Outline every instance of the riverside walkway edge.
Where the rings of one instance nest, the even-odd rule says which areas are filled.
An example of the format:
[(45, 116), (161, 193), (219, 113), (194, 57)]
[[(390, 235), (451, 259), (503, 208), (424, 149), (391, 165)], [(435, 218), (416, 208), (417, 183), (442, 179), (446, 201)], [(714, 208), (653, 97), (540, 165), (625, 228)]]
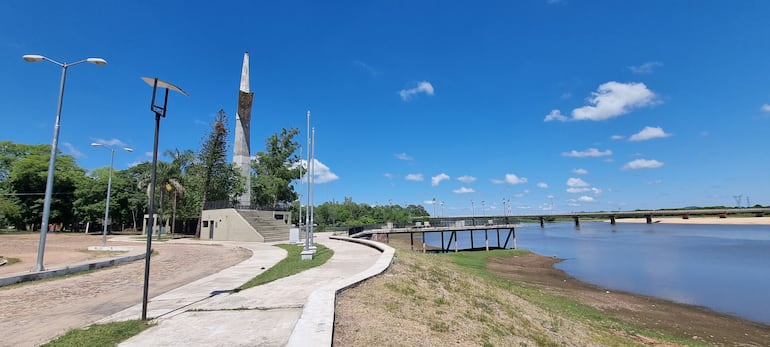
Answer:
[(360, 243), (376, 249), (382, 252), (378, 260), (368, 269), (353, 276), (338, 280), (312, 292), (306, 303), (301, 316), (293, 330), (287, 346), (332, 346), (336, 298), (338, 293), (384, 272), (391, 265), (396, 249), (382, 243), (361, 239), (355, 239), (347, 237), (331, 236), (331, 239)]
[[(180, 346), (184, 345), (207, 346), (328, 346), (332, 344), (336, 295), (341, 291), (385, 271), (391, 264), (395, 250), (387, 245), (371, 241), (332, 236), (326, 233), (316, 234), (316, 242), (333, 250), (334, 254), (325, 264), (262, 285), (239, 291), (229, 291), (274, 265), (286, 256), (286, 252), (272, 243), (232, 242), (233, 246), (251, 249), (254, 254), (251, 258), (215, 274), (151, 298), (148, 307), (148, 317), (152, 317), (154, 326), (120, 344), (120, 346)], [(141, 306), (137, 305), (96, 322), (101, 323), (138, 318)]]

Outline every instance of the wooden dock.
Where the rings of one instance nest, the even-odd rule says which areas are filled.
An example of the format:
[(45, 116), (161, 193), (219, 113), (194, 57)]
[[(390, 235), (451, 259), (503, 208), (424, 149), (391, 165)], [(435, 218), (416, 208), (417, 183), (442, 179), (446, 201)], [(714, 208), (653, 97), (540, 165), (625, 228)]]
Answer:
[[(513, 249), (517, 248), (515, 230), (516, 224), (495, 224), (473, 225), (464, 225), (460, 224), (452, 226), (418, 226), (403, 228), (386, 228), (366, 230), (350, 235), (352, 237), (370, 237), (375, 240), (387, 241), (389, 235), (398, 234), (409, 234), (410, 238), (410, 248), (415, 251), (415, 234), (418, 234), (420, 245), (422, 252), (435, 251), (446, 253), (451, 251), (458, 252), (458, 233), (466, 232), (470, 234), (470, 248), (464, 248), (461, 250), (473, 250), (508, 249), (509, 243)], [(441, 233), (441, 248), (433, 248), (426, 245), (425, 238), (426, 233)], [(484, 244), (476, 246), (474, 239), (474, 235), (482, 232), (484, 235)], [(490, 245), (489, 238), (490, 231), (496, 234), (496, 244)], [(505, 240), (501, 243), (501, 230)], [(448, 232), (448, 238), (445, 236)]]

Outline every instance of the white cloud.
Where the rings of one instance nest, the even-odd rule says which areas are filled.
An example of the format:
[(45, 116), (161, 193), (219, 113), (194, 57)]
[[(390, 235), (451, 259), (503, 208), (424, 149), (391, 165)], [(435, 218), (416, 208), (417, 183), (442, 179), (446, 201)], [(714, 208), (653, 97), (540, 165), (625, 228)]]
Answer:
[(657, 168), (661, 167), (665, 164), (656, 160), (640, 159), (636, 159), (624, 165), (621, 169), (628, 170), (635, 170), (640, 169)]
[(401, 95), (402, 100), (407, 101), (411, 99), (414, 95), (420, 93), (424, 93), (428, 95), (434, 95), (434, 88), (431, 83), (426, 81), (418, 82), (418, 86), (413, 88), (407, 89), (402, 89), (399, 93), (400, 97)]
[(591, 97), (586, 100), (592, 105), (577, 108), (572, 111), (572, 119), (577, 120), (604, 120), (622, 115), (630, 112), (632, 109), (652, 105), (655, 101), (655, 95), (652, 91), (648, 89), (644, 83), (622, 83), (611, 81), (600, 85), (596, 92), (593, 92)]
[(514, 194), (514, 197), (520, 198), (525, 196), (529, 194), (530, 192), (530, 191), (525, 189), (521, 192)]
[(655, 61), (651, 61), (653, 62), (646, 62), (640, 65), (636, 66), (630, 66), (628, 67), (631, 72), (637, 74), (650, 74), (654, 72), (653, 70), (657, 67), (662, 67), (663, 63)]
[(760, 109), (761, 111), (766, 112), (770, 112), (770, 104), (763, 104)]
[(475, 182), (477, 178), (472, 176), (464, 175), (465, 176), (458, 177), (457, 180), (463, 183), (469, 184)]
[(441, 181), (450, 179), (450, 176), (449, 176), (444, 173), (439, 174), (439, 175), (431, 177), (431, 185), (433, 186), (437, 186), (439, 185)]
[(563, 152), (562, 154), (563, 156), (580, 158), (587, 157), (597, 157), (608, 156), (612, 154), (612, 151), (610, 150), (601, 151), (595, 148), (590, 148), (583, 151), (579, 151), (573, 150), (569, 152)]
[(405, 176), (405, 179), (411, 181), (422, 181), (424, 180), (423, 175), (418, 173), (419, 174), (409, 174)]
[(625, 136), (621, 135), (612, 135), (610, 138), (610, 139), (615, 140), (621, 140), (625, 138)]
[(474, 189), (465, 187), (461, 187), (461, 188), (453, 190), (453, 193), (461, 194), (474, 193), (475, 191)]
[[(314, 183), (326, 183), (334, 181), (340, 178), (330, 170), (329, 167), (324, 164), (317, 159), (313, 159)], [(307, 168), (308, 162), (307, 160), (302, 160), (302, 165)], [(305, 175), (306, 180), (307, 175)]]
[(398, 154), (394, 154), (395, 158), (400, 159), (398, 160), (403, 160), (407, 161), (414, 160), (414, 158), (405, 153), (396, 153)]
[(92, 142), (107, 146), (120, 147), (128, 147), (127, 144), (122, 141), (118, 139), (114, 139), (107, 140), (99, 138), (97, 138)]
[(588, 196), (582, 196), (577, 199), (577, 200), (581, 202), (593, 202), (596, 200), (592, 197)]
[(379, 73), (376, 69), (369, 65), (361, 61), (356, 60), (352, 62), (354, 63), (353, 64), (362, 69), (368, 72), (372, 77), (376, 77)]
[(559, 109), (553, 109), (549, 114), (545, 116), (544, 121), (544, 122), (557, 121), (567, 121), (569, 118), (561, 113)]
[(515, 185), (520, 184), (527, 183), (527, 178), (521, 177), (516, 176), (518, 175), (512, 174), (506, 174), (504, 179), (505, 183), (507, 183), (511, 185)]
[(566, 189), (566, 192), (575, 194), (576, 193), (583, 193), (588, 192), (592, 189), (586, 187), (580, 188), (575, 187), (571, 187)]
[(586, 169), (581, 168), (577, 168), (572, 170), (573, 173), (581, 175), (585, 175), (589, 173), (588, 172)]
[(538, 182), (537, 185), (537, 187), (544, 189), (547, 189), (549, 187), (547, 183), (543, 182)]
[(391, 173), (386, 173), (382, 175), (385, 175), (383, 176), (389, 179), (393, 179), (394, 177), (395, 176)]
[(579, 187), (590, 187), (590, 184), (579, 178), (572, 178), (572, 177), (568, 179), (566, 183), (568, 187), (574, 187), (572, 188)]
[(561, 94), (560, 99), (564, 100), (567, 99), (571, 98), (572, 96), (572, 94), (570, 92), (566, 92)]
[(651, 127), (647, 126), (639, 132), (629, 137), (629, 141), (643, 141), (658, 138), (664, 138), (672, 135), (667, 133), (660, 127)]
[(67, 142), (63, 142), (62, 145), (68, 152), (71, 155), (76, 158), (80, 158), (84, 157), (84, 154), (76, 149), (71, 143)]

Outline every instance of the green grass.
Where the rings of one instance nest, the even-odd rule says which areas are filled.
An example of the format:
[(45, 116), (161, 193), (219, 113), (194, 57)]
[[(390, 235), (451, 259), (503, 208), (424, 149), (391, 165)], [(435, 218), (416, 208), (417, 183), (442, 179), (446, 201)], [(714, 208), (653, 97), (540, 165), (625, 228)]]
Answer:
[(6, 259), (7, 263), (4, 265), (10, 265), (21, 262), (22, 261), (18, 258), (5, 258), (1, 256), (0, 257)]
[(133, 336), (138, 334), (152, 325), (148, 322), (139, 320), (132, 320), (128, 321), (101, 324), (95, 324), (83, 329), (75, 329), (71, 330), (64, 335), (43, 345), (43, 347), (89, 347), (116, 346), (121, 342)]
[(302, 260), (300, 254), (304, 248), (296, 245), (281, 244), (275, 246), (285, 249), (288, 253), (287, 257), (272, 267), (240, 286), (235, 290), (242, 290), (270, 282), (299, 273), (308, 269), (322, 265), (331, 258), (334, 252), (330, 249), (320, 244), (316, 244), (316, 252), (312, 260)]
[(0, 234), (13, 234), (17, 235), (24, 234), (37, 234), (40, 232), (38, 231), (21, 231), (13, 229), (0, 229)]
[[(509, 280), (499, 278), (485, 269), (488, 258), (503, 256), (515, 256), (529, 253), (529, 250), (516, 250), (495, 250), (488, 252), (461, 252), (448, 254), (452, 261), (474, 275), (496, 284), (554, 314), (558, 313), (575, 320), (585, 321), (607, 329), (616, 329), (624, 331), (630, 334), (637, 334), (651, 337), (683, 345), (698, 345), (697, 341), (667, 335), (651, 330), (627, 324), (592, 307), (580, 303), (571, 298), (547, 293), (539, 290), (519, 285)], [(558, 328), (559, 324), (554, 324), (554, 328)]]

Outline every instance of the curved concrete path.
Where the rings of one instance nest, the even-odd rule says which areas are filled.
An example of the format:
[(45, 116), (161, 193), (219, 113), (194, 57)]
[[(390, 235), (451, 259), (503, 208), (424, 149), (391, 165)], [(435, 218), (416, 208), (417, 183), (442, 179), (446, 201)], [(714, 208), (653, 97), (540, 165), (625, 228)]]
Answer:
[[(286, 251), (268, 244), (258, 243), (237, 243), (253, 251), (252, 258), (215, 274), (153, 298), (148, 302), (148, 318), (153, 317), (157, 325), (124, 342), (119, 346), (180, 346), (184, 345), (207, 346), (331, 346), (336, 292), (385, 271), (392, 261), (394, 249), (386, 245), (370, 241), (331, 237), (327, 233), (316, 234), (316, 242), (334, 250), (334, 255), (326, 264), (276, 281), (235, 293), (230, 291), (286, 257)], [(141, 308), (141, 303), (98, 322), (100, 323), (141, 318)]]

